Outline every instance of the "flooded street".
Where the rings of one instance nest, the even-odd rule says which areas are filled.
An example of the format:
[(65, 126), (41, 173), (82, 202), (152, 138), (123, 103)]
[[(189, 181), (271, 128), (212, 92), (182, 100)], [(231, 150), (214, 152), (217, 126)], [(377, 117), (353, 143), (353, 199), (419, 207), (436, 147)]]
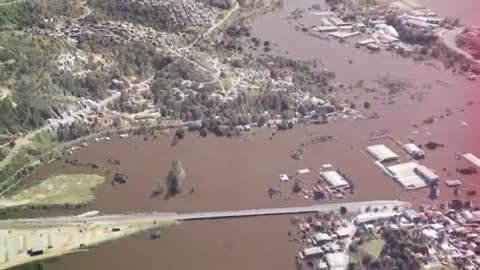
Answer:
[[(331, 163), (350, 177), (355, 185), (355, 194), (346, 196), (345, 201), (357, 201), (383, 199), (400, 199), (423, 203), (436, 203), (453, 198), (453, 191), (442, 184), (440, 200), (432, 201), (427, 198), (428, 190), (404, 192), (397, 183), (383, 174), (365, 151), (366, 146), (379, 143), (385, 143), (405, 161), (409, 160), (405, 152), (389, 140), (370, 141), (371, 134), (385, 132), (405, 143), (412, 137), (418, 145), (432, 141), (444, 143), (446, 147), (427, 152), (427, 158), (422, 162), (438, 172), (442, 180), (464, 178), (467, 188), (480, 187), (478, 175), (465, 177), (458, 174), (454, 169), (468, 166), (467, 162), (455, 159), (455, 154), (469, 152), (480, 154), (478, 139), (480, 132), (480, 82), (471, 82), (442, 68), (436, 69), (389, 53), (375, 54), (356, 49), (350, 44), (340, 44), (335, 41), (324, 41), (305, 35), (285, 19), (293, 9), (309, 7), (316, 1), (287, 0), (283, 8), (257, 18), (252, 24), (252, 35), (276, 44), (273, 53), (304, 60), (318, 59), (325, 67), (336, 72), (338, 81), (350, 84), (362, 80), (370, 84), (380, 76), (388, 74), (394, 78), (411, 81), (415, 87), (414, 92), (425, 92), (420, 100), (412, 100), (409, 93), (400, 93), (395, 99), (395, 104), (386, 104), (385, 97), (377, 93), (367, 93), (362, 90), (353, 90), (347, 96), (357, 96), (359, 106), (368, 100), (372, 105), (369, 111), (378, 113), (380, 118), (362, 120), (344, 119), (325, 125), (297, 126), (292, 130), (274, 134), (268, 129), (254, 130), (253, 134), (232, 138), (200, 137), (196, 134), (188, 134), (177, 146), (171, 147), (172, 136), (161, 136), (144, 141), (142, 136), (93, 144), (74, 155), (82, 162), (94, 162), (101, 167), (95, 170), (72, 166), (56, 161), (35, 171), (31, 178), (38, 179), (57, 173), (89, 171), (107, 175), (109, 181), (98, 190), (96, 200), (87, 207), (73, 212), (78, 213), (94, 210), (109, 213), (161, 211), (182, 213), (200, 211), (224, 210), (305, 205), (335, 201), (326, 199), (318, 202), (298, 196), (269, 198), (267, 191), (270, 187), (275, 187), (290, 195), (292, 183), (280, 183), (279, 174), (294, 175), (298, 169), (313, 168), (312, 175), (305, 182), (311, 186), (318, 177), (318, 170), (323, 164)], [(48, 270), (114, 269), (118, 270), (137, 269), (177, 269), (182, 270), (205, 269), (295, 269), (294, 258), (299, 249), (298, 243), (289, 241), (288, 231), (292, 229), (287, 217), (258, 218), (186, 223), (167, 229), (160, 239), (153, 241), (142, 235), (107, 244), (89, 252), (63, 257), (48, 264)], [(181, 160), (190, 184), (195, 184), (195, 192), (168, 199), (149, 197), (156, 182), (164, 182), (173, 159)], [(448, 10), (448, 1), (421, 0), (442, 15), (458, 16), (476, 1), (458, 1), (454, 10)], [(317, 136), (332, 135), (334, 140), (307, 146), (302, 161), (291, 159), (290, 153), (311, 135)], [(128, 184), (123, 185), (109, 185), (113, 172), (120, 172), (129, 176)], [(121, 164), (117, 169), (106, 161), (111, 158), (119, 159)], [(422, 125), (422, 120), (432, 116), (436, 117), (434, 124)], [(52, 210), (50, 214), (63, 214), (71, 212)], [(453, 111), (453, 115), (442, 117), (447, 109)], [(467, 20), (479, 20), (474, 15)]]

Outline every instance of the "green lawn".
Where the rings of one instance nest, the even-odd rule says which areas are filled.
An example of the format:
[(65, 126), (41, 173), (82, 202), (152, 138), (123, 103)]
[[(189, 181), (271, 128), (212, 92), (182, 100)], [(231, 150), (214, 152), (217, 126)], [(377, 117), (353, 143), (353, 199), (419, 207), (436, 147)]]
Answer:
[(69, 175), (61, 175), (55, 176), (34, 184), (24, 189), (9, 197), (0, 199), (0, 208), (7, 208), (29, 206), (38, 206), (73, 205), (88, 203), (94, 199), (94, 188), (96, 187), (104, 181), (104, 177), (92, 174), (71, 174)]

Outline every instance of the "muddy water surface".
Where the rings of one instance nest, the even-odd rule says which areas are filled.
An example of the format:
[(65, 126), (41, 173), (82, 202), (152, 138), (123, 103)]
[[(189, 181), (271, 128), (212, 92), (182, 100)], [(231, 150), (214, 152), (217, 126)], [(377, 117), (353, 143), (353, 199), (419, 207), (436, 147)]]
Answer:
[[(96, 162), (102, 168), (93, 171), (109, 176), (116, 171), (129, 175), (127, 185), (105, 185), (100, 188), (95, 202), (79, 212), (95, 209), (107, 213), (121, 213), (133, 211), (152, 211), (185, 212), (306, 205), (316, 202), (295, 196), (269, 199), (267, 188), (277, 187), (289, 195), (292, 183), (281, 184), (278, 176), (282, 173), (293, 174), (296, 170), (307, 167), (312, 168), (315, 172), (304, 181), (310, 186), (318, 176), (316, 172), (322, 164), (331, 163), (351, 177), (356, 187), (355, 194), (346, 196), (345, 201), (384, 199), (404, 199), (419, 203), (434, 203), (427, 198), (427, 190), (405, 192), (377, 168), (363, 149), (370, 144), (385, 143), (407, 161), (407, 155), (391, 141), (385, 140), (374, 142), (369, 140), (371, 134), (386, 130), (397, 139), (407, 143), (409, 136), (419, 143), (425, 143), (431, 140), (446, 144), (445, 148), (427, 152), (427, 158), (423, 163), (437, 171), (443, 179), (460, 178), (455, 169), (469, 164), (455, 158), (455, 153), (472, 152), (480, 155), (479, 132), (480, 99), (478, 83), (470, 82), (447, 71), (440, 70), (387, 54), (373, 54), (331, 41), (322, 41), (297, 32), (285, 19), (292, 9), (311, 4), (303, 0), (285, 2), (284, 8), (260, 17), (253, 22), (253, 35), (277, 44), (274, 53), (281, 54), (288, 52), (289, 57), (303, 59), (319, 59), (327, 68), (336, 71), (339, 81), (352, 83), (361, 79), (370, 82), (387, 73), (400, 79), (407, 79), (415, 83), (412, 93), (426, 92), (421, 100), (410, 100), (410, 93), (401, 93), (395, 98), (396, 104), (386, 105), (380, 93), (368, 94), (361, 90), (355, 90), (347, 95), (360, 97), (355, 101), (360, 105), (368, 99), (372, 104), (370, 111), (377, 111), (381, 118), (356, 121), (348, 119), (321, 126), (298, 126), (293, 130), (272, 135), (270, 130), (256, 130), (254, 134), (231, 139), (210, 137), (202, 139), (190, 133), (178, 146), (171, 147), (171, 137), (164, 136), (146, 141), (140, 137), (93, 144), (74, 155), (82, 162)], [(104, 245), (94, 251), (65, 257), (48, 265), (50, 269), (211, 269), (294, 269), (294, 257), (299, 248), (298, 244), (289, 241), (287, 233), (290, 228), (287, 217), (263, 218), (187, 223), (168, 229), (159, 240), (151, 241), (145, 236), (139, 236)], [(172, 159), (181, 159), (190, 183), (195, 183), (195, 192), (168, 199), (149, 197), (154, 184), (165, 179)], [(290, 152), (311, 135), (332, 135), (335, 140), (308, 146), (302, 161), (290, 159)], [(31, 178), (42, 178), (54, 173), (66, 172), (91, 171), (83, 167), (70, 167), (61, 162), (55, 162), (37, 170)], [(468, 189), (475, 188), (480, 177), (464, 177)], [(451, 199), (454, 192), (442, 185), (441, 200)], [(422, 120), (433, 115), (438, 119), (431, 125), (421, 125)], [(116, 168), (106, 162), (110, 157), (121, 160), (121, 166)], [(453, 111), (453, 115), (441, 118), (447, 108)], [(66, 211), (51, 211), (50, 214), (66, 214)], [(426, 83), (431, 88), (423, 88)], [(107, 168), (113, 172), (106, 173)]]

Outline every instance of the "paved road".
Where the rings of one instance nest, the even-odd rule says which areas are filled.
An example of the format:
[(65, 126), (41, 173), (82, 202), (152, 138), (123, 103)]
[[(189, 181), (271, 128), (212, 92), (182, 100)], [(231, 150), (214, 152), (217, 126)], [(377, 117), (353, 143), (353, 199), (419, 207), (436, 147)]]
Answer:
[(219, 27), (225, 23), (230, 17), (230, 16), (240, 8), (238, 1), (235, 1), (234, 5), (236, 5), (234, 7), (230, 9), (224, 17), (219, 21), (214, 24), (208, 29), (200, 36), (190, 44), (187, 48), (190, 49), (195, 46), (198, 42), (209, 35)]

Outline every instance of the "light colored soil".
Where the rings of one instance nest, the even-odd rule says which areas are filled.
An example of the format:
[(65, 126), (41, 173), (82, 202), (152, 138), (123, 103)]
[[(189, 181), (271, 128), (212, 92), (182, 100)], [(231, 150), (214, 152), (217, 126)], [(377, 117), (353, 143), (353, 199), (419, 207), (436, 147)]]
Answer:
[(68, 204), (73, 205), (87, 203), (94, 199), (93, 189), (104, 181), (104, 177), (92, 174), (73, 174), (69, 175), (60, 175), (49, 178), (37, 184), (31, 186), (17, 193), (11, 197), (0, 199), (0, 209), (4, 208), (26, 206), (48, 206)]

